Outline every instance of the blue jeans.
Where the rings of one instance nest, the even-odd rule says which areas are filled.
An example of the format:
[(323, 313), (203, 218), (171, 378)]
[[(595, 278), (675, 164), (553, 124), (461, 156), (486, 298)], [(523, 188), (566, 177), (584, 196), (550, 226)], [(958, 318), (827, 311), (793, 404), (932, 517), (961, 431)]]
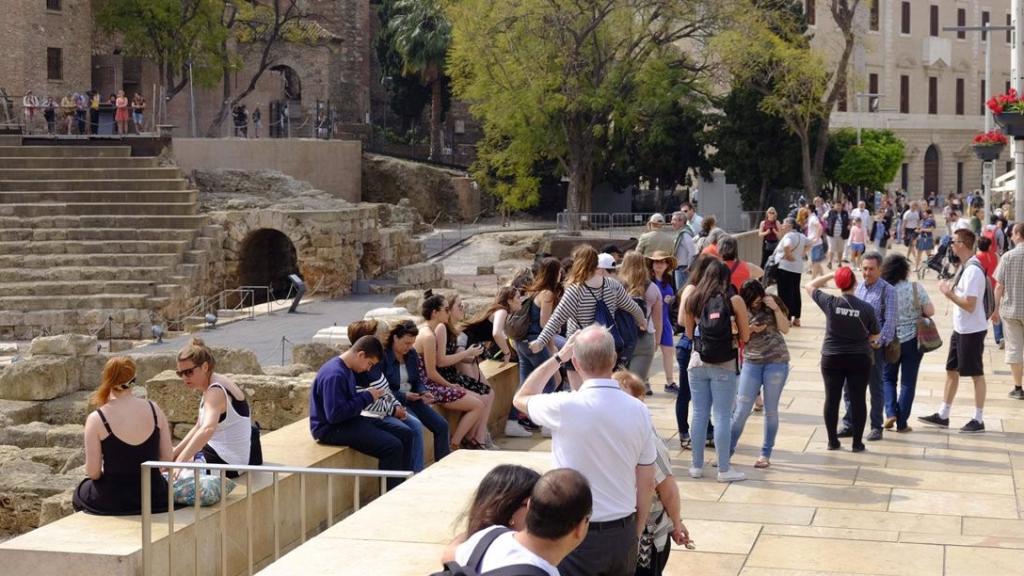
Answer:
[[(911, 412), (919, 369), (923, 356), (918, 347), (918, 341), (916, 337), (911, 340), (901, 344), (901, 354), (898, 363), (886, 364), (884, 368), (883, 385), (885, 404), (885, 412), (887, 416), (895, 417), (897, 429), (905, 428)], [(897, 383), (899, 379), (899, 393), (897, 396)]]
[(425, 427), (433, 433), (434, 461), (438, 461), (449, 454), (450, 450), (449, 437), (449, 428), (446, 419), (438, 412), (420, 400), (406, 403), (406, 408), (410, 419), (415, 417), (422, 427)]
[[(547, 347), (542, 348), (540, 352), (534, 353), (529, 349), (528, 342), (536, 338), (534, 337), (516, 343), (516, 349), (518, 356), (518, 365), (520, 381), (520, 386), (530, 374), (542, 364), (552, 357)], [(555, 387), (555, 382), (553, 377), (545, 384), (544, 393), (549, 393), (554, 391)]]
[(678, 292), (681, 292), (683, 288), (686, 284), (688, 277), (688, 269), (680, 266), (674, 269), (673, 273), (675, 284)]
[(407, 412), (407, 418), (402, 420), (394, 416), (385, 417), (383, 420), (384, 425), (390, 429), (395, 429), (406, 428), (411, 434), (411, 442), (409, 448), (409, 464), (412, 471), (417, 473), (422, 471), (424, 466), (423, 425), (412, 413)]
[(694, 405), (692, 433), (692, 467), (704, 468), (704, 446), (707, 432), (706, 427), (709, 419), (713, 419), (715, 426), (714, 435), (719, 471), (727, 473), (730, 469), (730, 452), (725, 447), (730, 446), (731, 436), (730, 420), (737, 391), (737, 377), (732, 363), (727, 367), (704, 366), (688, 369), (689, 385)]
[(687, 370), (691, 355), (692, 349), (692, 345), (685, 335), (681, 333), (679, 343), (676, 347), (676, 356), (680, 374), (679, 391), (676, 397), (675, 406), (675, 411), (677, 423), (677, 427), (680, 435), (689, 434), (690, 428), (688, 421), (689, 406), (691, 399), (691, 395)]
[(762, 393), (764, 404), (764, 441), (761, 451), (761, 457), (770, 458), (773, 449), (779, 426), (779, 404), (781, 394), (788, 377), (790, 367), (788, 363), (760, 364), (745, 362), (742, 368), (739, 380), (739, 390), (734, 411), (732, 417), (730, 454), (734, 452), (758, 393)]
[[(411, 453), (413, 438), (411, 430), (405, 425), (394, 425), (385, 419), (377, 419), (358, 416), (338, 424), (334, 424), (322, 434), (318, 442), (330, 445), (351, 447), (358, 451), (378, 459), (380, 470), (411, 470)], [(399, 478), (389, 478), (386, 482), (389, 490), (399, 485), (403, 480)]]
[(1004, 338), (1003, 333), (1003, 326), (1001, 322), (993, 323), (993, 333), (995, 342), (998, 344), (1002, 342)]
[[(871, 351), (874, 355), (874, 363), (869, 370), (868, 390), (870, 403), (869, 417), (868, 421), (872, 430), (881, 430), (883, 423), (883, 392), (882, 388), (883, 370), (885, 364), (884, 347)], [(852, 428), (852, 422), (848, 389), (845, 386), (843, 395), (846, 412), (842, 420), (844, 428)]]

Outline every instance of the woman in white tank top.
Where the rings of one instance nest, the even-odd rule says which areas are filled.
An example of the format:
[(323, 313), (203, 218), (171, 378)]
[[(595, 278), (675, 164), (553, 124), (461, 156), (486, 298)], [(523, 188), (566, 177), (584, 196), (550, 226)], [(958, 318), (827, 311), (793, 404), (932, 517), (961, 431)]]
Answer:
[[(177, 360), (177, 373), (187, 388), (202, 392), (197, 422), (173, 451), (175, 462), (193, 461), (197, 453), (202, 452), (207, 462), (244, 465), (262, 463), (260, 451), (253, 448), (253, 441), (259, 437), (254, 434), (249, 406), (241, 389), (227, 378), (214, 372), (215, 361), (211, 352), (200, 339), (193, 338), (190, 344), (180, 351)], [(237, 475), (229, 472), (229, 476)]]

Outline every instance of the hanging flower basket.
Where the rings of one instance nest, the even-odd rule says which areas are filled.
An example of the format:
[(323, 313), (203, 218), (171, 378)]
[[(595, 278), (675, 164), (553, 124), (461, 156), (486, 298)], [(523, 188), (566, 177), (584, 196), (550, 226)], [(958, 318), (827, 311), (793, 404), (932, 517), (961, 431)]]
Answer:
[(994, 130), (989, 132), (976, 135), (973, 140), (972, 148), (977, 157), (984, 162), (993, 161), (999, 158), (1008, 141), (1005, 135), (998, 130)]
[(1002, 129), (1004, 133), (1016, 139), (1024, 139), (1024, 114), (1015, 112), (1005, 112), (1003, 113), (994, 115), (994, 120)]
[(1016, 139), (1024, 139), (1024, 98), (1019, 95), (1015, 89), (1011, 88), (1007, 93), (990, 98), (986, 104), (993, 114), (994, 120), (1002, 128), (1003, 133)]

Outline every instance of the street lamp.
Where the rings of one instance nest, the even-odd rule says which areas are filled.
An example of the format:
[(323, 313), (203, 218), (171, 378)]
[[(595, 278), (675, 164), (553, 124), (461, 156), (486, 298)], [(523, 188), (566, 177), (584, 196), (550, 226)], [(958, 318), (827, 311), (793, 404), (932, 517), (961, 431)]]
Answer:
[[(880, 98), (884, 95), (880, 93), (869, 93), (857, 92), (855, 95), (855, 101), (857, 121), (857, 146), (862, 145), (862, 139), (861, 102), (862, 98), (869, 98), (868, 111), (872, 113), (878, 112), (880, 107)], [(862, 195), (862, 186), (857, 186), (857, 201), (860, 202)]]
[[(995, 26), (987, 24), (979, 26), (958, 26), (942, 27), (943, 31), (952, 32), (963, 32), (978, 31), (982, 32), (985, 46), (985, 86), (987, 90), (992, 90), (991, 77), (991, 52), (992, 32), (1014, 30), (1013, 26)], [(991, 189), (994, 176), (994, 165), (992, 161), (983, 162), (984, 222), (988, 222), (991, 214)], [(985, 107), (984, 121), (984, 129), (986, 133), (992, 130), (993, 119), (992, 112)]]

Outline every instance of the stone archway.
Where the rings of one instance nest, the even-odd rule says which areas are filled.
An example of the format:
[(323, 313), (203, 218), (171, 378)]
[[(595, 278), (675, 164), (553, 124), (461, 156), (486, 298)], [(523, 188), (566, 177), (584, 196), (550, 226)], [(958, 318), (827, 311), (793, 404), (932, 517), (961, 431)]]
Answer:
[(924, 185), (923, 192), (924, 198), (933, 191), (941, 197), (940, 184), (940, 153), (937, 145), (931, 144), (927, 149), (924, 158)]
[[(239, 252), (238, 269), (239, 285), (244, 286), (271, 286), (271, 298), (285, 298), (291, 285), (288, 276), (299, 273), (299, 267), (296, 247), (286, 234), (273, 228), (260, 228), (249, 233), (242, 242)], [(256, 305), (267, 301), (267, 292), (258, 290), (254, 294)]]

